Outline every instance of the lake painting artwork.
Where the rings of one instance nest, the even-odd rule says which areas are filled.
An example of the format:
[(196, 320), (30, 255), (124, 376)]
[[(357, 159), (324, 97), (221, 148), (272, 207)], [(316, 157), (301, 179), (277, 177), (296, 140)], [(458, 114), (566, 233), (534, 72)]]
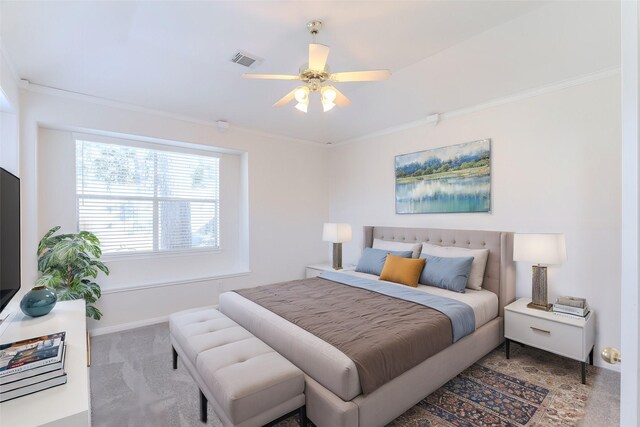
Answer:
[(490, 192), (491, 188), (490, 167), (490, 140), (486, 139), (457, 145), (395, 156), (396, 195), (396, 213), (403, 214), (484, 212), (490, 212)]

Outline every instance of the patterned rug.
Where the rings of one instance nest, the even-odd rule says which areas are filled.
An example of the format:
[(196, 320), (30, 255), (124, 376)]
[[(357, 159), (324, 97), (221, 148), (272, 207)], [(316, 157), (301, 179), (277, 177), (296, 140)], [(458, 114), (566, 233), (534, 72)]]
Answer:
[[(514, 343), (511, 347), (511, 359), (505, 360), (503, 345), (492, 352), (440, 388), (392, 422), (386, 427), (528, 427), (577, 426), (584, 415), (586, 403), (590, 397), (592, 379), (589, 374), (598, 368), (588, 366), (586, 386), (580, 383), (580, 363), (529, 347), (524, 347)], [(279, 424), (278, 427), (297, 427), (297, 419), (293, 417)]]
[(389, 425), (394, 427), (405, 426), (427, 427), (498, 426), (504, 427), (513, 426), (576, 426), (584, 415), (586, 403), (591, 391), (589, 374), (587, 378), (587, 386), (580, 383), (579, 363), (532, 348), (512, 343), (511, 358), (506, 361), (503, 346), (495, 350), (420, 402)]
[(528, 383), (492, 370), (476, 364), (462, 375), (455, 378), (424, 400), (420, 405), (430, 413), (457, 426), (473, 423), (484, 425), (527, 425), (535, 415), (546, 397), (550, 393), (548, 389)]

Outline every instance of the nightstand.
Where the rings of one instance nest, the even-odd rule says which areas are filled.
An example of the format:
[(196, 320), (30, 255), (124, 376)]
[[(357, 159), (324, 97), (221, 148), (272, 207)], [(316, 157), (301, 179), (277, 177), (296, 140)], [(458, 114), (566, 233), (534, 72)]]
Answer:
[(310, 278), (315, 277), (326, 271), (340, 272), (343, 271), (351, 271), (355, 270), (355, 266), (346, 266), (339, 270), (335, 270), (330, 263), (325, 264), (320, 264), (310, 265), (306, 266), (306, 272), (305, 277)]
[(586, 383), (586, 362), (593, 366), (593, 357), (595, 330), (594, 313), (590, 312), (585, 318), (569, 315), (527, 308), (527, 304), (531, 302), (531, 298), (522, 298), (505, 307), (504, 323), (506, 359), (510, 358), (510, 342), (513, 341), (534, 347), (581, 362), (581, 374), (582, 384)]

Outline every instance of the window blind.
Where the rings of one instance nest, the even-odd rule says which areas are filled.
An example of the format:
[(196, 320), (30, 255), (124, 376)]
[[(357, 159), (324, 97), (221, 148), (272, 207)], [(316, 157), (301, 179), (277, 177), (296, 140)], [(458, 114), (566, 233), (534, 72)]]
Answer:
[(211, 156), (76, 139), (76, 184), (78, 228), (93, 232), (99, 237), (103, 253), (156, 252), (219, 247), (219, 158)]

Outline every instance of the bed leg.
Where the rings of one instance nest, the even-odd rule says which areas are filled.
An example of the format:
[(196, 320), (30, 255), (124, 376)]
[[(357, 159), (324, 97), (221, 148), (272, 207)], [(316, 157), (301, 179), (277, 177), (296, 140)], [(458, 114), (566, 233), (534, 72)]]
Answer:
[(174, 347), (172, 345), (172, 353), (173, 369), (176, 370), (177, 368), (178, 354)]
[(300, 427), (307, 427), (306, 407), (304, 404), (299, 410), (299, 417), (300, 421), (299, 423)]
[(201, 422), (206, 423), (207, 423), (207, 399), (206, 397), (201, 390), (199, 390), (200, 396), (200, 418)]

